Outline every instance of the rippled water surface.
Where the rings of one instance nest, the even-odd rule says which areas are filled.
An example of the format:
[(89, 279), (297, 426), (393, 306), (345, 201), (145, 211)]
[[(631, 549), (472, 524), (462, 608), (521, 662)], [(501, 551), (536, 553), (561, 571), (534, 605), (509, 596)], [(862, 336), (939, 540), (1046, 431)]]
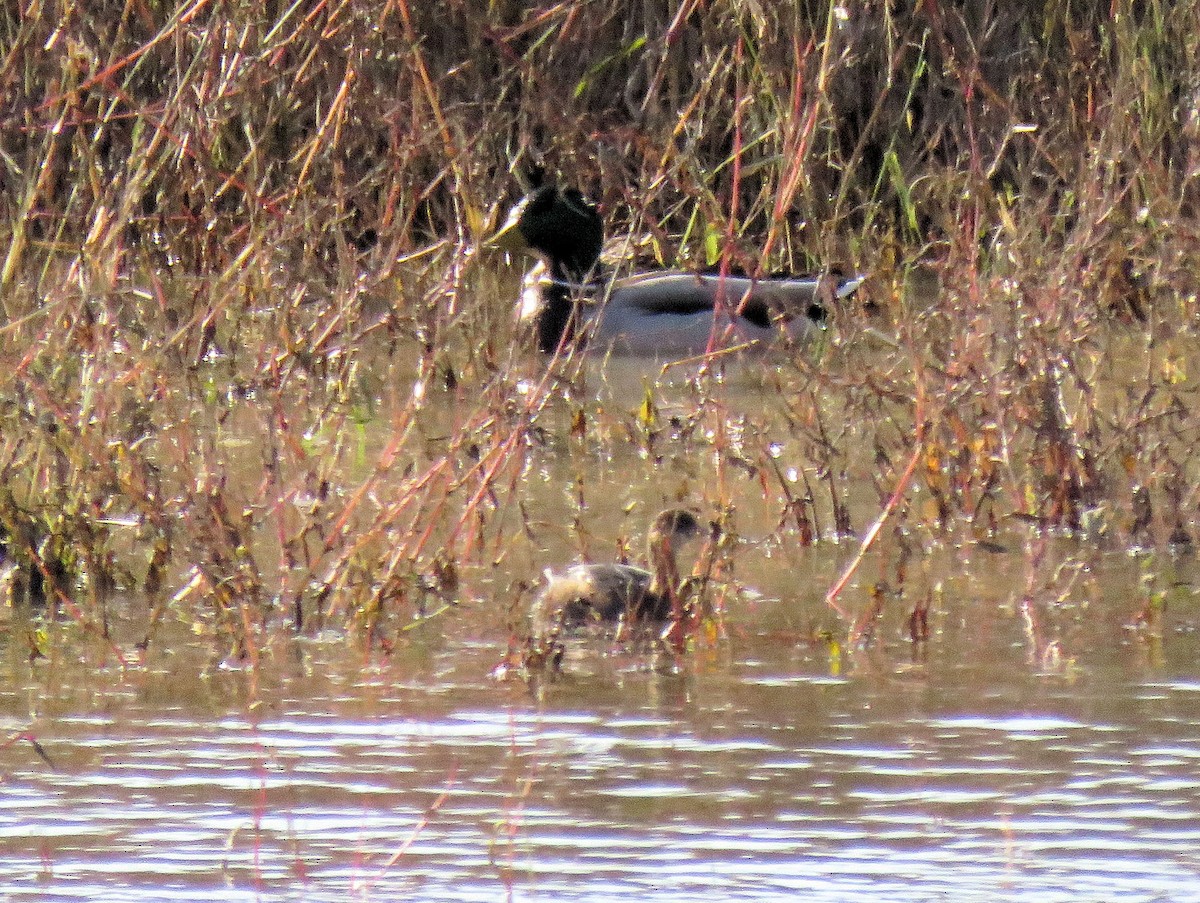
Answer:
[[(613, 430), (612, 449), (584, 483), (562, 461), (533, 462), (523, 495), (540, 519), (500, 548), (505, 574), (481, 554), (456, 608), (401, 635), (390, 655), (337, 635), (298, 639), (279, 625), (257, 671), (221, 670), (210, 645), (168, 619), (143, 660), (122, 669), (104, 641), (54, 639), (72, 628), (0, 609), (0, 901), (295, 901), (604, 900), (1169, 901), (1200, 900), (1200, 622), (1194, 558), (1162, 551), (1133, 555), (1038, 535), (1019, 523), (978, 547), (957, 539), (873, 552), (842, 598), (850, 616), (867, 609), (875, 581), (892, 582), (870, 648), (852, 653), (829, 640), (849, 632), (821, 598), (852, 552), (853, 543), (764, 542), (779, 520), (751, 471), (705, 472), (704, 453), (659, 442), (659, 465)], [(664, 495), (656, 485), (630, 487), (633, 463), (701, 500), (720, 489), (738, 501), (741, 533), (735, 591), (728, 597), (724, 639), (678, 660), (623, 648), (602, 636), (573, 639), (560, 676), (535, 682), (493, 676), (511, 641), (503, 610), (527, 602), (529, 569), (578, 554), (611, 555), (617, 533), (637, 534), (622, 511), (656, 504)], [(132, 599), (113, 615), (122, 649), (144, 631), (145, 601)], [(555, 525), (554, 507), (575, 496), (596, 516), (578, 534)], [(918, 600), (928, 601), (931, 639), (914, 648), (904, 622)], [(878, 492), (870, 491), (854, 522), (861, 528), (878, 508)], [(31, 637), (43, 630), (49, 656), (30, 663)], [(637, 406), (640, 380), (613, 393)]]
[[(0, 750), (0, 900), (602, 900), (640, 897), (650, 900), (1200, 900), (1200, 680), (1190, 589), (1165, 623), (1161, 642), (1131, 633), (1127, 601), (1098, 598), (1088, 610), (1036, 628), (1055, 631), (1074, 658), (1047, 669), (1026, 610), (992, 600), (947, 602), (930, 648), (916, 656), (898, 628), (844, 670), (825, 645), (801, 640), (787, 625), (821, 615), (819, 601), (758, 601), (731, 615), (729, 642), (676, 664), (583, 638), (569, 648), (564, 675), (536, 686), (489, 677), (507, 639), (474, 610), (386, 658), (349, 649), (343, 639), (277, 642), (259, 676), (211, 670), (201, 679), (189, 650), (126, 670), (62, 658), (31, 665), (12, 643), (0, 692), (5, 737), (31, 729), (49, 761), (21, 739)], [(1129, 566), (1117, 558), (1114, 580)]]

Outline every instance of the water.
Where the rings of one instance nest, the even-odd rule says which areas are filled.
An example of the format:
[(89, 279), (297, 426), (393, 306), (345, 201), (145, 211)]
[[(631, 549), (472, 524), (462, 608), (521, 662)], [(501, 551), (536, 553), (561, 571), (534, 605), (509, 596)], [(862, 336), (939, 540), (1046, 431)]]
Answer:
[(0, 698), (4, 736), (31, 728), (54, 767), (21, 740), (0, 751), (0, 898), (7, 900), (609, 900), (637, 895), (650, 900), (1145, 900), (1200, 900), (1200, 780), (1198, 642), (1188, 618), (1169, 620), (1160, 644), (1122, 627), (1125, 612), (1101, 598), (1064, 637), (1078, 656), (1057, 670), (1043, 670), (1022, 612), (985, 602), (958, 600), (923, 658), (894, 628), (841, 674), (828, 648), (779, 630), (781, 602), (757, 601), (723, 646), (675, 662), (629, 652), (592, 637), (571, 644), (562, 677), (533, 684), (489, 677), (507, 641), (477, 610), (388, 658), (354, 649), (342, 639), (277, 640), (260, 675), (212, 670), (196, 679), (204, 650), (185, 644), (177, 655), (151, 652), (144, 666), (125, 671), (65, 657), (33, 666), (10, 653)]
[[(612, 434), (604, 455), (553, 437), (528, 468), (521, 496), (535, 516), (526, 531), (513, 524), (462, 570), (461, 605), (404, 635), (390, 656), (337, 634), (295, 638), (280, 624), (257, 671), (226, 671), (182, 611), (170, 615), (142, 661), (130, 649), (145, 628), (145, 600), (120, 600), (112, 614), (118, 643), (132, 663), (122, 669), (107, 644), (50, 624), (47, 659), (29, 662), (29, 633), (43, 626), (7, 609), (0, 616), (0, 849), (0, 900), (12, 901), (474, 900), (645, 901), (1183, 901), (1200, 899), (1200, 621), (1193, 557), (1159, 551), (1135, 557), (1110, 544), (1043, 536), (1025, 523), (1005, 521), (993, 544), (971, 543), (967, 530), (934, 540), (885, 532), (841, 600), (852, 615), (867, 608), (872, 584), (886, 582), (886, 604), (869, 649), (850, 651), (829, 640), (848, 632), (821, 597), (855, 550), (849, 541), (806, 547), (775, 533), (779, 501), (747, 467), (714, 471), (713, 455), (663, 433), (652, 450), (627, 440), (644, 385), (637, 374), (588, 415), (591, 428)], [(619, 534), (640, 542), (643, 514), (682, 486), (692, 501), (735, 498), (741, 538), (722, 642), (678, 659), (623, 648), (600, 636), (572, 640), (560, 675), (530, 682), (493, 676), (511, 640), (502, 611), (529, 596), (519, 585), (550, 561), (611, 557)], [(735, 451), (767, 446), (774, 430), (752, 388), (728, 402), (727, 441)], [(852, 517), (860, 530), (879, 508), (870, 446)], [(904, 623), (916, 600), (929, 601), (930, 641), (914, 647)], [(804, 460), (791, 433), (780, 432), (781, 463)], [(589, 513), (580, 530), (564, 528), (579, 497)], [(1164, 613), (1137, 626), (1150, 598), (1164, 600)], [(18, 734), (34, 735), (46, 758)]]

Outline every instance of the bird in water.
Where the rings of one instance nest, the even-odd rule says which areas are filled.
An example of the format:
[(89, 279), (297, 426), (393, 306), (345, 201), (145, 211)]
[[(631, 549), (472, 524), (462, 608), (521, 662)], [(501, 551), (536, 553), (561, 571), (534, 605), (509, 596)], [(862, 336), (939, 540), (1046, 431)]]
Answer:
[(604, 351), (664, 358), (682, 358), (700, 354), (724, 344), (763, 343), (784, 339), (801, 343), (822, 327), (829, 304), (852, 295), (864, 278), (843, 279), (831, 272), (818, 276), (775, 276), (760, 278), (663, 270), (616, 278), (602, 271), (599, 262), (604, 242), (603, 222), (597, 209), (577, 189), (544, 185), (514, 205), (505, 224), (491, 241), (505, 250), (532, 250), (542, 259), (524, 278), (519, 315), (522, 322), (534, 324), (539, 350), (549, 355), (580, 343)]
[(574, 565), (562, 571), (546, 571), (546, 585), (535, 600), (531, 614), (535, 637), (550, 637), (568, 628), (597, 623), (615, 624), (623, 619), (628, 623), (664, 622), (681, 612), (680, 577), (676, 557), (678, 548), (706, 533), (694, 513), (684, 508), (672, 508), (659, 513), (651, 523), (647, 537), (647, 556), (649, 570), (627, 564), (611, 563)]

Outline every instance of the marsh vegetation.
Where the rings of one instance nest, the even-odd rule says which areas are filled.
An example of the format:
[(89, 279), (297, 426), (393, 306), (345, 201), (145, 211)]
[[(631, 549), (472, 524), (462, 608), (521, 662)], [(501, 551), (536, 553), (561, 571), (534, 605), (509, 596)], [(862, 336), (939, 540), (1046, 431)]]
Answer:
[[(1196, 696), (1200, 425), (1196, 412), (1200, 173), (1200, 3), (875, 3), (739, 0), (649, 2), (108, 0), (25, 0), (0, 5), (0, 457), (0, 896), (17, 900), (374, 899), (729, 899), (1184, 899), (1197, 871)], [(835, 268), (868, 278), (803, 345), (660, 364), (605, 355), (541, 354), (513, 318), (523, 261), (487, 244), (512, 203), (536, 184), (575, 186), (597, 203), (623, 263), (759, 275)], [(647, 637), (567, 630), (538, 647), (526, 620), (547, 568), (584, 561), (645, 563), (681, 580), (676, 595), (641, 574), (680, 623)], [(683, 552), (646, 528), (666, 508), (701, 542)]]
[[(615, 558), (659, 507), (683, 502), (720, 524), (723, 540), (711, 572), (717, 622), (695, 642), (719, 642), (723, 604), (754, 578), (739, 562), (740, 535), (785, 548), (880, 536), (870, 578), (830, 594), (829, 632), (859, 648), (886, 606), (922, 641), (938, 579), (912, 585), (913, 563), (942, 548), (1022, 548), (1034, 558), (1027, 584), (1035, 606), (1066, 592), (1061, 559), (1039, 571), (1035, 549), (1057, 536), (1077, 539), (1078, 564), (1103, 551), (1142, 549), (1147, 579), (1130, 600), (1130, 622), (1160, 629), (1156, 557), (1193, 546), (1200, 493), (1195, 399), (1200, 129), (1200, 26), (1196, 4), (917, 4), (915, 9), (820, 3), (601, 4), (195, 3), (44, 3), (10, 6), (0, 13), (3, 359), (0, 381), (0, 508), (12, 598), (44, 598), (124, 660), (153, 646), (164, 619), (181, 619), (210, 639), (218, 658), (250, 664), (276, 634), (336, 628), (382, 651), (461, 601), (488, 608), (519, 637), (522, 611), (549, 553)], [(512, 329), (515, 266), (482, 246), (510, 203), (537, 179), (581, 186), (631, 241), (627, 255), (659, 264), (735, 266), (748, 274), (836, 265), (871, 277), (815, 347), (745, 363), (720, 358), (642, 376), (607, 396), (595, 364), (568, 358), (549, 367)], [(114, 597), (146, 601), (140, 628), (114, 641), (106, 608)]]

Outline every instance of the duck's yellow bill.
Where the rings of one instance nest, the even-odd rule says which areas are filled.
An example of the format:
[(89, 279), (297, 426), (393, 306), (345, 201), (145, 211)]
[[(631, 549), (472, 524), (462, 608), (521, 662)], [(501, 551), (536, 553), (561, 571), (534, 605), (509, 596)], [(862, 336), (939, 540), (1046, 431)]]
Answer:
[(527, 250), (529, 246), (520, 231), (519, 226), (520, 219), (515, 210), (500, 229), (486, 240), (486, 245), (492, 247), (511, 252)]

